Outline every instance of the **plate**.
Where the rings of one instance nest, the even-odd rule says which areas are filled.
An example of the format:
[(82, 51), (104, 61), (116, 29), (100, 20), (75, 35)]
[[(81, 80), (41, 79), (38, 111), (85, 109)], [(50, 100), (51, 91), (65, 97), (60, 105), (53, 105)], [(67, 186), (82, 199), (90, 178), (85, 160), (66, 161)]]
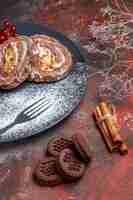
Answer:
[(26, 82), (19, 87), (11, 91), (0, 91), (0, 142), (9, 142), (25, 138), (40, 133), (45, 134), (45, 130), (55, 125), (69, 115), (77, 106), (84, 95), (87, 83), (88, 72), (88, 68), (85, 62), (85, 59), (79, 47), (66, 37), (60, 33), (50, 29), (50, 28), (35, 24), (16, 24), (17, 32), (21, 34), (29, 35), (38, 34), (45, 34), (54, 37), (67, 47), (71, 51), (73, 58), (73, 67), (71, 73), (63, 79), (59, 81), (45, 84), (37, 84)]

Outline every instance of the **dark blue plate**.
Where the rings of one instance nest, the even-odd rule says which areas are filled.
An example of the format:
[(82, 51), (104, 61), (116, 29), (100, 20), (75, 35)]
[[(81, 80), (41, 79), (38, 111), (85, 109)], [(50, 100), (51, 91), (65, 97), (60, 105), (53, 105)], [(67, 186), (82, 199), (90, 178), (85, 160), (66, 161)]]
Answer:
[(88, 69), (84, 56), (81, 51), (79, 47), (66, 37), (60, 33), (54, 31), (47, 27), (42, 26), (35, 24), (17, 24), (17, 32), (21, 34), (29, 35), (40, 34), (45, 34), (49, 36), (54, 37), (67, 47), (71, 51), (73, 58), (73, 68), (71, 72), (63, 79), (59, 81), (51, 83), (40, 84), (28, 83), (26, 82), (19, 87), (14, 90), (8, 92), (6, 91), (0, 91), (0, 142), (6, 142), (13, 141), (31, 136), (40, 133), (45, 134), (45, 130), (53, 126), (59, 122), (67, 116), (76, 108), (84, 94), (86, 89), (88, 73)]

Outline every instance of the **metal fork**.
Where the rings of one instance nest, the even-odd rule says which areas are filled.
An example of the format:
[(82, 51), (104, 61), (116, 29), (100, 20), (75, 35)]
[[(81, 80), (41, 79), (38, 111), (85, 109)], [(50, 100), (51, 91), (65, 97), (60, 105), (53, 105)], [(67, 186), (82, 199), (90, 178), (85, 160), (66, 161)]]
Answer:
[(40, 99), (31, 105), (29, 106), (20, 113), (17, 116), (13, 122), (5, 127), (1, 129), (0, 130), (0, 135), (4, 134), (7, 130), (18, 124), (20, 124), (31, 120), (37, 117), (42, 113), (48, 109), (52, 104), (49, 100), (44, 97)]

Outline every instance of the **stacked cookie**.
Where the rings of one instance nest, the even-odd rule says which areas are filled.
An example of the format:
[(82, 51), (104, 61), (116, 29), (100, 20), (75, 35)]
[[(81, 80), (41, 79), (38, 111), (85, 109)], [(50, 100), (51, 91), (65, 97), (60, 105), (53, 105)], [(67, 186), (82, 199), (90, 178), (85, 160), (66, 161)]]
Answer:
[(73, 138), (67, 138), (60, 136), (55, 137), (50, 140), (47, 146), (47, 151), (45, 157), (40, 161), (39, 162), (36, 167), (33, 174), (36, 181), (41, 185), (49, 186), (53, 186), (66, 182), (73, 182), (78, 180), (82, 177), (85, 172), (86, 168), (88, 164), (91, 160), (91, 153), (89, 147), (88, 141), (83, 136), (76, 134), (71, 137)]

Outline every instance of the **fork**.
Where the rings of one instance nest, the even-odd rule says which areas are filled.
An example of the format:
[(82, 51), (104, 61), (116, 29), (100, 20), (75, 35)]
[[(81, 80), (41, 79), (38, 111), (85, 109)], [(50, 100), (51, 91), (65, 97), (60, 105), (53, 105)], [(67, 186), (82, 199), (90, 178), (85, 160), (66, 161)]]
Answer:
[(48, 99), (45, 99), (45, 97), (43, 97), (26, 108), (20, 113), (17, 116), (13, 122), (5, 127), (1, 129), (0, 130), (0, 135), (4, 134), (5, 132), (14, 126), (18, 124), (20, 124), (31, 120), (37, 117), (49, 108), (52, 104)]

